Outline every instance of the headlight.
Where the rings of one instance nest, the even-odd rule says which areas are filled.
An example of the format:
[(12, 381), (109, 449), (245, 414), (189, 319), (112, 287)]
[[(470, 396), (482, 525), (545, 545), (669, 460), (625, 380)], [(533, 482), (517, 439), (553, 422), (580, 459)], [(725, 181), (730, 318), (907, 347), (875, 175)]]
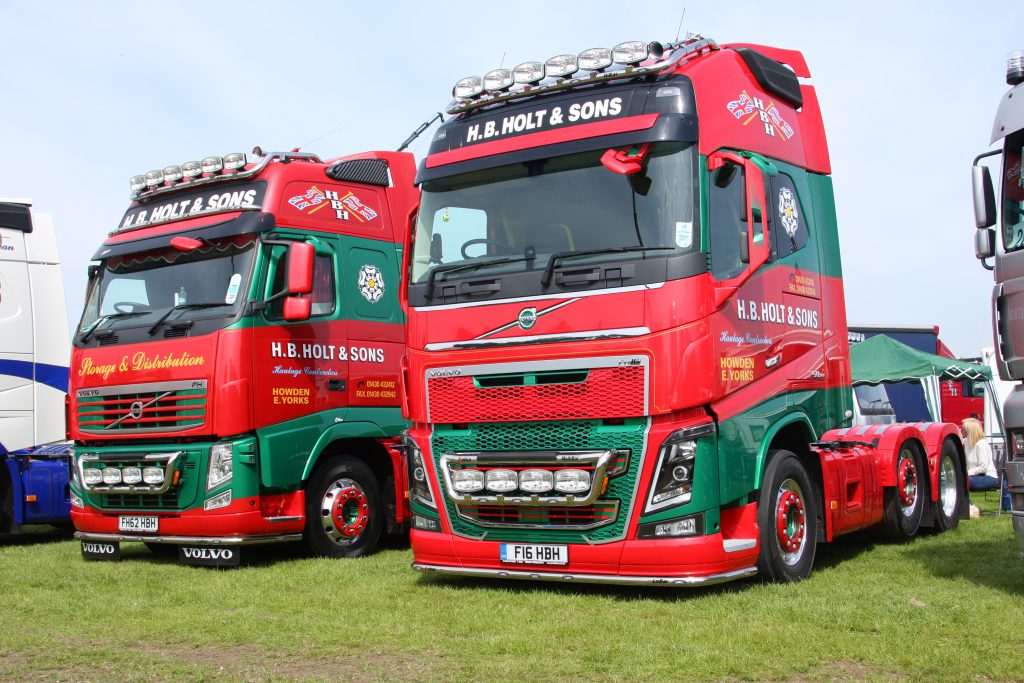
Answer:
[(411, 438), (405, 437), (405, 443), (408, 460), (407, 468), (409, 473), (411, 495), (418, 502), (432, 509), (437, 509), (433, 498), (422, 453)]
[(158, 485), (163, 483), (165, 479), (164, 471), (163, 468), (157, 467), (145, 467), (142, 472), (143, 480), (147, 485)]
[(697, 427), (680, 429), (669, 436), (661, 446), (653, 484), (649, 495), (646, 511), (650, 512), (667, 507), (687, 503), (691, 498), (696, 464), (697, 438), (710, 435), (714, 429), (713, 425), (708, 424)]
[(590, 473), (584, 470), (566, 469), (555, 472), (555, 479), (554, 486), (555, 490), (564, 493), (580, 493), (589, 490), (591, 486)]
[(142, 482), (142, 470), (138, 467), (124, 467), (121, 473), (122, 481), (126, 484), (133, 485)]
[(515, 490), (518, 486), (518, 478), (515, 471), (503, 469), (495, 469), (487, 472), (485, 477), (486, 489), (492, 492), (499, 493), (505, 493)]
[(484, 474), (482, 471), (473, 469), (460, 469), (451, 472), (452, 487), (456, 493), (473, 493), (483, 490), (484, 486)]
[(1010, 434), (1011, 452), (1013, 458), (1019, 458), (1024, 457), (1024, 432), (1015, 431)]
[(231, 443), (219, 443), (211, 446), (209, 468), (207, 480), (207, 491), (211, 490), (231, 480), (233, 472), (233, 448)]
[(102, 471), (98, 468), (89, 467), (91, 468), (83, 468), (83, 478), (85, 484), (91, 486), (100, 484), (103, 480)]
[(552, 472), (547, 470), (533, 469), (524, 471), (520, 474), (519, 481), (519, 488), (523, 491), (531, 493), (544, 493), (552, 490), (554, 486), (554, 477)]
[(107, 467), (102, 470), (102, 480), (105, 485), (113, 485), (120, 484), (122, 480), (121, 470), (116, 467)]

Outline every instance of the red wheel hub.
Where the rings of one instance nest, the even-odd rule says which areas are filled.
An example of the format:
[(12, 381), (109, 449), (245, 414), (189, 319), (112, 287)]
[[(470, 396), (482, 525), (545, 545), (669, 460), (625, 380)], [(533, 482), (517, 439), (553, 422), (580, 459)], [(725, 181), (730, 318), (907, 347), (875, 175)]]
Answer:
[(781, 548), (786, 552), (796, 552), (801, 547), (805, 531), (805, 512), (801, 497), (795, 491), (787, 490), (779, 496), (776, 514), (776, 525), (777, 537)]
[(336, 496), (332, 512), (334, 524), (340, 534), (348, 538), (354, 538), (364, 531), (369, 519), (369, 510), (366, 495), (357, 488), (350, 486), (340, 490)]
[(912, 458), (904, 458), (900, 460), (898, 475), (900, 501), (903, 508), (910, 508), (915, 504), (916, 500), (918, 484), (916, 467)]

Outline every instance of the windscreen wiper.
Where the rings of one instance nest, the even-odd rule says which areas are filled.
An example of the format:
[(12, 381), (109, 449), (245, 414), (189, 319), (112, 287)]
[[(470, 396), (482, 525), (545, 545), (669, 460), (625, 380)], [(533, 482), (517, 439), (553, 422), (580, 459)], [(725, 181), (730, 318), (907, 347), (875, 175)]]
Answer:
[(665, 246), (639, 246), (610, 247), (608, 248), (578, 251), (569, 251), (557, 252), (551, 255), (542, 276), (541, 283), (544, 288), (548, 287), (553, 277), (555, 266), (560, 259), (582, 256), (639, 251), (642, 252), (650, 251), (675, 250), (677, 247)]
[(199, 309), (223, 306), (230, 304), (215, 302), (208, 302), (206, 303), (180, 304), (168, 309), (147, 331), (151, 337), (155, 332), (171, 313), (177, 310), (182, 310)]
[(471, 270), (494, 265), (520, 262), (534, 259), (526, 257), (502, 257), (498, 258), (474, 263), (458, 263), (438, 266), (431, 270), (426, 283), (425, 298), (432, 299), (435, 287), (435, 276), (439, 273), (451, 273), (466, 270)]
[(134, 317), (148, 313), (151, 311), (134, 311), (130, 312), (117, 312), (105, 315), (99, 318), (95, 321), (84, 331), (79, 336), (79, 343), (85, 344), (92, 335), (95, 330), (104, 322), (117, 318)]

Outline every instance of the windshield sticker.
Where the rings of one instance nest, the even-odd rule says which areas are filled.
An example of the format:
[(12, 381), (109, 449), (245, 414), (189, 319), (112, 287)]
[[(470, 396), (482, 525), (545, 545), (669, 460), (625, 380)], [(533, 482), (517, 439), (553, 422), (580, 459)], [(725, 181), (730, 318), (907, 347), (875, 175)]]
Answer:
[(377, 303), (382, 298), (385, 287), (383, 277), (379, 269), (375, 265), (366, 264), (360, 269), (357, 282), (360, 292), (365, 299), (371, 303)]
[(761, 98), (752, 97), (744, 90), (741, 91), (737, 100), (732, 101), (727, 104), (727, 109), (745, 126), (749, 124), (756, 118), (762, 124), (765, 135), (772, 137), (778, 137), (788, 141), (794, 134), (793, 128), (785, 121), (773, 102), (768, 102), (767, 107)]
[(241, 281), (241, 275), (235, 272), (230, 279), (225, 298), (225, 304), (232, 304), (236, 301)]
[(675, 241), (677, 246), (685, 249), (692, 246), (693, 223), (689, 221), (677, 221), (675, 225)]
[(463, 144), (472, 144), (578, 124), (622, 117), (628, 111), (629, 95), (624, 94), (612, 97), (592, 98), (575, 102), (566, 106), (549, 106), (526, 112), (496, 116), (464, 127)]
[(799, 216), (795, 198), (791, 190), (787, 187), (783, 187), (779, 190), (778, 211), (780, 220), (787, 235), (791, 238), (795, 237), (799, 224), (798, 220)]
[(265, 184), (261, 182), (224, 190), (209, 190), (184, 194), (176, 194), (158, 201), (141, 206), (132, 207), (126, 213), (117, 231), (138, 228), (150, 225), (197, 217), (208, 214), (240, 210), (261, 209), (264, 195)]

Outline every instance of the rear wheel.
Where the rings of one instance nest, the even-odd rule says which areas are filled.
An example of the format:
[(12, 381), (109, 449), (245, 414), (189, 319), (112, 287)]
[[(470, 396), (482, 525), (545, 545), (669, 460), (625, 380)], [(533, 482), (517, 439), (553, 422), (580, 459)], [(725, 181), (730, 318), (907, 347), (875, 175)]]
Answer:
[(379, 485), (374, 474), (364, 463), (349, 456), (341, 456), (327, 462), (312, 475), (306, 488), (306, 521), (303, 538), (311, 553), (321, 556), (339, 558), (351, 558), (366, 555), (374, 549), (382, 532), (384, 514)]
[(920, 453), (913, 443), (905, 442), (901, 445), (896, 462), (896, 486), (887, 488), (884, 493), (884, 512), (881, 528), (883, 535), (889, 539), (898, 541), (910, 539), (915, 536), (920, 527), (924, 505), (926, 475), (927, 471)]
[(940, 454), (938, 478), (938, 500), (936, 504), (936, 530), (945, 531), (953, 529), (958, 525), (961, 509), (965, 502), (964, 479), (958, 452), (953, 443), (947, 440), (943, 443)]
[(760, 549), (757, 564), (758, 573), (776, 582), (787, 582), (805, 579), (810, 575), (816, 550), (818, 520), (814, 494), (810, 479), (803, 464), (795, 454), (789, 451), (781, 450), (770, 453), (770, 459), (759, 494), (758, 517)]

